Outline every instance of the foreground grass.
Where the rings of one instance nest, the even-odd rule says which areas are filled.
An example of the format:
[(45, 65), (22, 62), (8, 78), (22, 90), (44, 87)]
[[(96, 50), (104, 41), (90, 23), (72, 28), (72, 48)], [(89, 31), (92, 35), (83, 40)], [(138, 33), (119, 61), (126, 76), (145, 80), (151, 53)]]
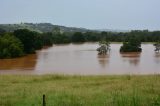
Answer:
[(45, 94), (46, 96), (46, 106), (160, 106), (160, 75), (146, 76), (73, 76), (45, 75), (41, 76), (23, 75), (0, 75), (0, 106), (42, 106), (42, 95)]

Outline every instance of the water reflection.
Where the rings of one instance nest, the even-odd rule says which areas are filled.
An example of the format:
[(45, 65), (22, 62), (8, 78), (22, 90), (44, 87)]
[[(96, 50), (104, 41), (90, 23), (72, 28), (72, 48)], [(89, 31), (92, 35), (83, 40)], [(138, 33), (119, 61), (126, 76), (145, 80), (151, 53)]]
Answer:
[(156, 63), (159, 64), (160, 62), (160, 53), (156, 52), (155, 53), (154, 57), (156, 58), (154, 58)]
[(140, 59), (141, 53), (120, 53), (122, 58), (125, 63), (126, 61), (130, 63), (129, 64), (137, 66), (140, 62)]
[(156, 58), (160, 58), (160, 53), (156, 52), (155, 51), (155, 56)]
[(97, 57), (100, 65), (104, 68), (105, 68), (108, 63), (109, 65), (109, 60), (110, 54), (106, 54), (108, 55), (98, 55)]
[(29, 55), (27, 56), (14, 59), (0, 59), (0, 70), (14, 70), (12, 71), (17, 70), (22, 70), (20, 71), (27, 70), (34, 70), (36, 65), (37, 55), (35, 54), (31, 54), (33, 55)]
[(151, 44), (142, 44), (142, 49), (143, 49), (142, 53), (119, 53), (119, 51), (121, 44), (111, 44), (111, 50), (110, 54), (106, 55), (97, 55), (97, 53), (96, 48), (99, 46), (98, 43), (83, 43), (85, 44), (80, 44), (58, 45), (54, 45), (53, 47), (42, 49), (44, 50), (37, 51), (37, 54), (29, 55), (21, 58), (0, 60), (0, 74), (7, 73), (33, 74), (72, 74), (93, 75), (124, 74), (150, 74), (159, 73), (160, 75), (160, 53), (155, 53), (154, 50), (154, 46)]

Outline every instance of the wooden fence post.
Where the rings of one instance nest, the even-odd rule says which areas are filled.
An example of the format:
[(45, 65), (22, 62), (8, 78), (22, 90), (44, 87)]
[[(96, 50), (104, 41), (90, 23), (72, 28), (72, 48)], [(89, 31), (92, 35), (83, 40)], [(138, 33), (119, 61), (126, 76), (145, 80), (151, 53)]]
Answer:
[(45, 98), (46, 100), (44, 93), (43, 96), (43, 106), (46, 106), (46, 101)]

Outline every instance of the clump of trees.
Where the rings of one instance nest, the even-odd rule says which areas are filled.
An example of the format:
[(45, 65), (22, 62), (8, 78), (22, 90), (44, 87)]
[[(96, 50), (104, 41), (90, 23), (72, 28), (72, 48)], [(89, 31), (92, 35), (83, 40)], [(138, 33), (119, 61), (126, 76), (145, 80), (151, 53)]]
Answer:
[(30, 31), (26, 29), (21, 29), (14, 31), (14, 33), (13, 33), (15, 37), (17, 37), (22, 43), (24, 47), (24, 51), (26, 54), (35, 53), (35, 50), (41, 49), (43, 46), (42, 38), (39, 34), (39, 33), (32, 31)]
[(53, 43), (56, 44), (64, 44), (72, 42), (71, 41), (69, 37), (68, 37), (64, 34), (55, 34), (57, 35), (53, 35)]
[(110, 42), (105, 40), (101, 40), (99, 43), (99, 46), (101, 47), (97, 48), (97, 50), (99, 55), (104, 55), (108, 53), (106, 52), (110, 52)]
[(3, 31), (0, 31), (4, 33), (0, 33), (0, 58), (13, 58), (22, 56), (27, 54), (31, 54), (37, 52), (35, 51), (41, 49), (45, 46), (52, 46), (54, 44), (69, 43), (71, 42), (71, 38), (65, 35), (65, 33), (61, 33), (57, 28), (53, 30), (53, 32), (44, 33), (40, 33), (33, 31), (31, 31), (27, 29), (20, 29), (16, 30), (13, 32), (7, 33)]
[(155, 51), (158, 52), (160, 51), (160, 41), (159, 41), (154, 44), (155, 48)]
[(73, 34), (72, 38), (72, 42), (80, 43), (81, 42), (85, 42), (85, 37), (84, 36), (81, 32), (77, 32)]
[(45, 46), (52, 46), (54, 41), (53, 34), (50, 32), (46, 32), (48, 33), (44, 33), (40, 36), (42, 36), (43, 44)]
[(71, 42), (71, 38), (64, 33), (61, 32), (59, 28), (55, 27), (52, 32), (43, 33), (43, 35), (42, 33), (44, 45), (49, 46), (53, 45), (54, 44), (63, 44), (70, 43)]
[(5, 33), (6, 31), (0, 28), (0, 35)]
[(123, 43), (123, 44), (120, 49), (120, 52), (141, 52), (142, 51), (141, 47), (141, 43), (139, 39), (134, 36), (128, 36), (128, 37)]
[(24, 55), (24, 51), (22, 50), (24, 50), (23, 45), (19, 39), (14, 36), (10, 34), (6, 34), (0, 37), (0, 57), (1, 59), (6, 58), (12, 58), (19, 57)]

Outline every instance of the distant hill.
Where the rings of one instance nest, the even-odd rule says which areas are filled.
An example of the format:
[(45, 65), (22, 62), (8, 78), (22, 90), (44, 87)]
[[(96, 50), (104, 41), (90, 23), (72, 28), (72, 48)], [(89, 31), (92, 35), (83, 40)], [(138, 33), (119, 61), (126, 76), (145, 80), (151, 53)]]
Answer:
[(125, 30), (113, 29), (100, 29), (97, 31), (101, 31), (102, 33), (102, 31), (111, 32), (130, 32), (130, 30)]
[(27, 29), (38, 32), (42, 33), (45, 32), (52, 32), (55, 27), (59, 27), (62, 32), (85, 32), (89, 31), (100, 32), (104, 31), (111, 32), (129, 32), (129, 30), (120, 30), (104, 29), (98, 29), (94, 30), (83, 28), (69, 27), (57, 25), (54, 25), (50, 23), (23, 23), (19, 24), (0, 24), (0, 30), (4, 30), (8, 32), (13, 32), (14, 30), (21, 29)]
[[(59, 27), (62, 32), (86, 32), (91, 30), (83, 28), (70, 27), (55, 25), (50, 24), (52, 23), (35, 23), (37, 24), (31, 23), (22, 23), (20, 24), (0, 24), (0, 29), (2, 29), (9, 32), (13, 32), (14, 30), (21, 29), (28, 29), (34, 31), (41, 32), (39, 33), (46, 32), (51, 32), (55, 27)], [(93, 30), (91, 31), (96, 31), (97, 30)]]

